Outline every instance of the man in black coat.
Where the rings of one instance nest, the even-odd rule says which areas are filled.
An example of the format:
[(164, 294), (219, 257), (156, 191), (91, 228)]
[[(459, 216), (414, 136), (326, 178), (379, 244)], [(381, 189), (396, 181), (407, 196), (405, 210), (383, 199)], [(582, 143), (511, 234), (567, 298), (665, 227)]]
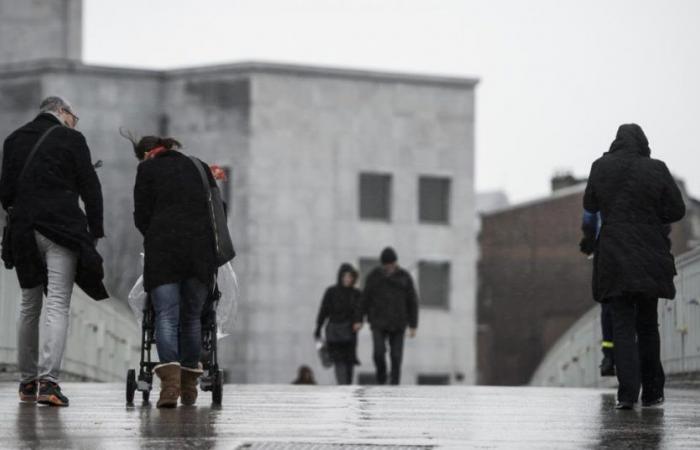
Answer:
[(386, 351), (386, 344), (388, 340), (390, 351), (391, 368), (390, 381), (392, 385), (399, 385), (400, 379), (404, 340), (407, 326), (411, 338), (415, 337), (418, 321), (418, 298), (411, 275), (397, 264), (398, 257), (396, 253), (390, 246), (382, 251), (380, 258), (382, 266), (373, 270), (367, 277), (363, 294), (362, 307), (363, 317), (367, 316), (372, 332), (374, 350), (373, 354), (376, 371), (376, 380), (378, 384), (385, 384), (387, 380)]
[(675, 293), (673, 279), (676, 272), (669, 236), (671, 223), (678, 221), (685, 215), (685, 205), (679, 189), (665, 164), (661, 161), (650, 158), (649, 144), (641, 128), (634, 123), (620, 126), (609, 151), (593, 163), (584, 197), (584, 209), (590, 213), (601, 213), (602, 226), (596, 243), (594, 227), (583, 228), (585, 237), (580, 247), (594, 253), (593, 295), (597, 301), (611, 304), (613, 312), (614, 336), (614, 354), (619, 384), (617, 409), (631, 409), (638, 400), (641, 382), (643, 407), (662, 403), (665, 378), (660, 359), (660, 343), (657, 312), (658, 298), (674, 299)]
[[(34, 120), (15, 131), (4, 141), (2, 174), (0, 178), (0, 200), (8, 215), (8, 227), (3, 237), (3, 260), (8, 268), (15, 267), (22, 293), (18, 340), (18, 361), (21, 374), (20, 399), (66, 407), (69, 403), (57, 383), (67, 335), (70, 301), (74, 282), (96, 301), (109, 297), (102, 282), (103, 274), (102, 260), (95, 247), (96, 241), (103, 236), (103, 208), (101, 188), (84, 136), (74, 129), (79, 119), (68, 102), (58, 97), (49, 97), (40, 104), (41, 112)], [(39, 354), (39, 320), (44, 292), (46, 295), (46, 319), (41, 332), (43, 343)], [(80, 208), (79, 199), (85, 204), (85, 212)]]

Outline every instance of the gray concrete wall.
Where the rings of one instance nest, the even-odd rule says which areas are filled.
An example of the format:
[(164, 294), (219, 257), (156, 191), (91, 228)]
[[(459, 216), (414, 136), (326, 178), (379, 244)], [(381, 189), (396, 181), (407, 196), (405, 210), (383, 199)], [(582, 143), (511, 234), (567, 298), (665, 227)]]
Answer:
[[(666, 375), (675, 375), (700, 372), (700, 249), (696, 249), (677, 257), (678, 275), (675, 280), (677, 291), (676, 300), (660, 300), (658, 310), (661, 340), (661, 357)], [(600, 349), (601, 336), (600, 321), (600, 306), (595, 306), (585, 315), (553, 346), (536, 371), (531, 381), (531, 385), (544, 386), (593, 387), (607, 386), (614, 382), (614, 378), (603, 379), (599, 375), (598, 365), (602, 356)]]
[[(345, 260), (357, 265), (360, 257), (376, 257), (384, 245), (396, 246), (403, 265), (416, 277), (416, 262), (422, 259), (452, 262), (451, 306), (450, 311), (422, 309), (418, 339), (406, 343), (404, 382), (413, 383), (418, 373), (464, 374), (466, 383), (474, 382), (474, 321), (475, 261), (473, 171), (473, 89), (370, 79), (259, 73), (252, 78), (251, 155), (249, 198), (249, 243), (247, 300), (255, 305), (244, 320), (249, 323), (246, 370), (259, 382), (286, 382), (293, 378), (299, 364), (311, 364), (322, 382), (331, 382), (331, 374), (319, 368), (312, 338), (315, 317), (323, 290), (335, 281), (338, 265)], [(379, 171), (394, 174), (393, 219), (390, 223), (359, 221), (358, 217), (358, 178), (360, 171)], [(451, 226), (418, 225), (417, 212), (418, 175), (446, 175), (452, 177)], [(373, 372), (368, 329), (361, 331), (360, 354), (362, 372)]]
[(80, 60), (82, 56), (82, 0), (0, 0), (0, 43), (0, 65), (18, 62), (52, 58), (56, 59), (63, 58), (75, 60)]

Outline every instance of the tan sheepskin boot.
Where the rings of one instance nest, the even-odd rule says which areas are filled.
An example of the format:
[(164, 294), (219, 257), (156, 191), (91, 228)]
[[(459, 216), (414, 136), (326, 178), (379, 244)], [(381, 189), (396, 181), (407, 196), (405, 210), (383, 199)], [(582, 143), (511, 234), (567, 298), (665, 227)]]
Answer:
[(181, 373), (179, 363), (175, 362), (172, 363), (160, 364), (153, 369), (161, 381), (161, 387), (160, 396), (156, 406), (159, 408), (173, 408), (177, 406), (178, 399), (180, 395)]
[(198, 394), (198, 386), (197, 386), (199, 377), (203, 374), (203, 371), (200, 364), (198, 368), (181, 367), (181, 396), (180, 400), (183, 405), (190, 406), (195, 404)]

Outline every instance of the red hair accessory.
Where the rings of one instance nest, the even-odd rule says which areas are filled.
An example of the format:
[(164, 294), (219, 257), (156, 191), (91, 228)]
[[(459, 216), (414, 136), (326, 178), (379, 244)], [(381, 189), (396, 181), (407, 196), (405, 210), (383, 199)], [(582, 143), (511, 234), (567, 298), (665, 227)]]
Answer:
[(218, 165), (211, 165), (210, 168), (212, 174), (215, 180), (223, 181), (227, 181), (227, 178), (225, 170)]
[(153, 158), (160, 154), (168, 150), (163, 146), (158, 146), (149, 151), (145, 153), (144, 159), (148, 160)]

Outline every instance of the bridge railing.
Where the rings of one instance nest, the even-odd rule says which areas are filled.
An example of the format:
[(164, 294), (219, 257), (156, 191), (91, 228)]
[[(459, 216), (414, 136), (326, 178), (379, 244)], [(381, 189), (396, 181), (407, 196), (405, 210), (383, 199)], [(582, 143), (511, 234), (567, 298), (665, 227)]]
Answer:
[[(96, 381), (121, 381), (125, 379), (127, 369), (138, 366), (140, 343), (140, 331), (131, 312), (125, 304), (116, 299), (110, 299), (98, 302), (91, 299), (76, 287), (71, 300), (69, 332), (63, 364), (63, 373), (68, 378)], [(21, 292), (14, 271), (0, 269), (0, 364), (11, 371), (16, 370), (17, 352), (17, 329)], [(42, 313), (41, 324), (45, 320)]]
[[(667, 374), (681, 374), (700, 371), (700, 247), (682, 255), (677, 258), (678, 275), (675, 280), (677, 291), (676, 299), (672, 301), (663, 300), (659, 301), (659, 319), (661, 338), (661, 356)], [(614, 379), (600, 377), (598, 366), (602, 357), (601, 350), (600, 307), (596, 304), (570, 328), (548, 352), (531, 379), (531, 385), (545, 386), (596, 387), (606, 386), (615, 383)]]

